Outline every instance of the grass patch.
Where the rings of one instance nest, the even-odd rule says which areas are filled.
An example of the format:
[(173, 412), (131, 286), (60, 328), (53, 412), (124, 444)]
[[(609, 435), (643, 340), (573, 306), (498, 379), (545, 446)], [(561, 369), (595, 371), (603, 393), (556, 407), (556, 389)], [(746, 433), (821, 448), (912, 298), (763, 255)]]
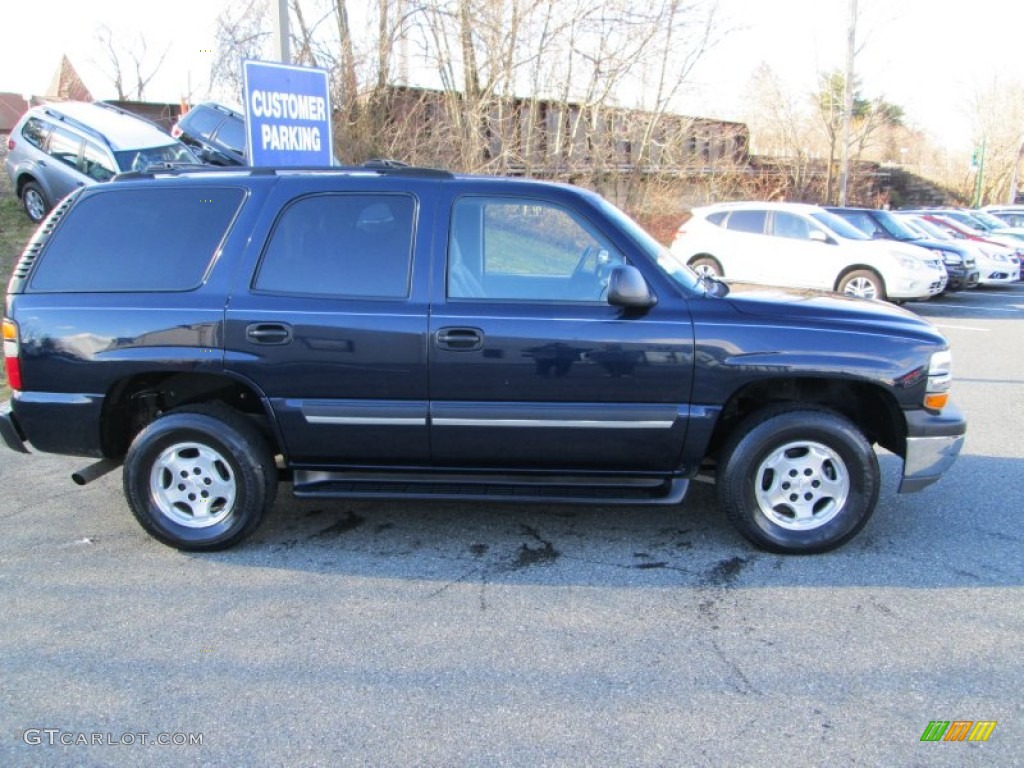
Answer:
[[(29, 238), (34, 230), (34, 226), (25, 214), (17, 198), (12, 194), (0, 188), (0, 281), (5, 295), (11, 272)], [(4, 370), (0, 366), (0, 401), (8, 399), (10, 394)]]

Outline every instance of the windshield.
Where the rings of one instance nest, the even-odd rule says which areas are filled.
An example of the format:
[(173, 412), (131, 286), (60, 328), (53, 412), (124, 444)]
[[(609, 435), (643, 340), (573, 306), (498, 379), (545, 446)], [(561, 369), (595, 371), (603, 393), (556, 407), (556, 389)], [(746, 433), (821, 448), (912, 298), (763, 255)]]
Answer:
[(876, 214), (877, 220), (885, 231), (891, 236), (898, 240), (914, 240), (920, 238), (920, 234), (894, 215), (886, 211), (878, 211)]
[(602, 198), (598, 198), (598, 203), (605, 213), (632, 237), (638, 246), (674, 281), (685, 288), (692, 290), (697, 290), (701, 279), (686, 265), (682, 262), (670, 251), (654, 239), (651, 235), (632, 219), (612, 204)]
[(981, 237), (984, 233), (976, 227), (970, 225), (970, 224), (959, 221), (956, 217), (948, 216), (945, 213), (941, 214), (936, 214), (934, 217), (944, 224), (948, 224), (950, 229), (954, 231), (954, 237), (958, 234), (962, 237), (972, 236), (977, 237)]
[(928, 234), (941, 240), (950, 240), (957, 239), (951, 230), (922, 218), (914, 218), (914, 223)]
[(163, 146), (115, 152), (115, 157), (121, 172), (136, 171), (144, 171), (151, 166), (163, 166), (167, 164), (201, 164), (195, 155), (184, 144), (178, 143)]
[(1004, 221), (998, 217), (983, 211), (972, 211), (972, 216), (986, 226), (989, 230), (1006, 229), (1009, 225)]
[(819, 211), (810, 214), (812, 218), (825, 226), (835, 234), (845, 239), (856, 240), (869, 240), (873, 239), (840, 217), (827, 211)]
[(904, 215), (896, 217), (899, 223), (913, 233), (917, 238), (926, 237), (932, 237), (932, 234), (924, 228), (919, 220)]

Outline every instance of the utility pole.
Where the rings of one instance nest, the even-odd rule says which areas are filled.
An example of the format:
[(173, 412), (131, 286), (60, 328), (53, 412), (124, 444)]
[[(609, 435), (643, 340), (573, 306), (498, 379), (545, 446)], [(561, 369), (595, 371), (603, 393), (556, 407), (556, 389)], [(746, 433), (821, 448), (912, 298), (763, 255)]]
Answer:
[(288, 0), (273, 0), (271, 7), (271, 12), (273, 24), (273, 58), (285, 64), (290, 64), (290, 51), (288, 5)]
[(841, 157), (841, 165), (839, 206), (847, 206), (850, 169), (850, 142), (855, 75), (854, 69), (856, 34), (857, 0), (849, 0), (849, 12), (847, 36), (847, 61), (844, 94), (843, 127), (843, 139)]

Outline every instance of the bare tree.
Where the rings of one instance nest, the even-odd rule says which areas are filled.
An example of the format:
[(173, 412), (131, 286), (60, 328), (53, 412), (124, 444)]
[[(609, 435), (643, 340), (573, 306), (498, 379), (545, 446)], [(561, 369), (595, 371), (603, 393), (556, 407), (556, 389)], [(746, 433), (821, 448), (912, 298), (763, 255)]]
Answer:
[(268, 0), (244, 0), (233, 4), (217, 18), (215, 37), (216, 41), (215, 56), (211, 66), (210, 80), (217, 92), (224, 94), (221, 98), (229, 98), (243, 103), (243, 85), (242, 60), (265, 58), (271, 35)]
[(129, 42), (119, 38), (109, 26), (101, 25), (96, 28), (96, 40), (103, 52), (105, 59), (103, 66), (117, 93), (117, 99), (143, 101), (146, 87), (161, 68), (171, 47), (170, 43), (154, 60), (144, 35), (140, 33)]
[(983, 172), (981, 187), (981, 203), (1005, 202), (1016, 192), (1015, 186), (1019, 185), (1019, 166), (1024, 148), (1024, 80), (1004, 81), (997, 78), (976, 93), (974, 101), (976, 144), (979, 148), (984, 147)]
[[(512, 173), (562, 179), (606, 190), (633, 206), (646, 206), (651, 177), (670, 167), (674, 174), (727, 166), (739, 147), (745, 153), (747, 135), (728, 135), (672, 113), (693, 66), (714, 41), (717, 25), (714, 0), (654, 0), (644, 7), (627, 0), (372, 0), (359, 8), (342, 0), (291, 0), (292, 32), (299, 61), (329, 69), (338, 87), (334, 105), (337, 156), (350, 163), (377, 155), (472, 172)], [(262, 45), (264, 30), (256, 16), (264, 2), (250, 0), (244, 5), (231, 5), (221, 18), (221, 50), (237, 57), (247, 44)], [(411, 86), (407, 74), (413, 60), (419, 87)]]

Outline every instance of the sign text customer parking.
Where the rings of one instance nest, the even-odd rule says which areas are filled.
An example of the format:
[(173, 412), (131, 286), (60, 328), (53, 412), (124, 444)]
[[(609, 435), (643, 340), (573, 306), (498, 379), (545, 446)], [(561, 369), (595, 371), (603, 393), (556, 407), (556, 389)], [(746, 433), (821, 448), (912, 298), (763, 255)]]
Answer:
[(328, 74), (323, 70), (256, 61), (244, 61), (244, 70), (249, 163), (255, 166), (331, 166), (331, 136)]

